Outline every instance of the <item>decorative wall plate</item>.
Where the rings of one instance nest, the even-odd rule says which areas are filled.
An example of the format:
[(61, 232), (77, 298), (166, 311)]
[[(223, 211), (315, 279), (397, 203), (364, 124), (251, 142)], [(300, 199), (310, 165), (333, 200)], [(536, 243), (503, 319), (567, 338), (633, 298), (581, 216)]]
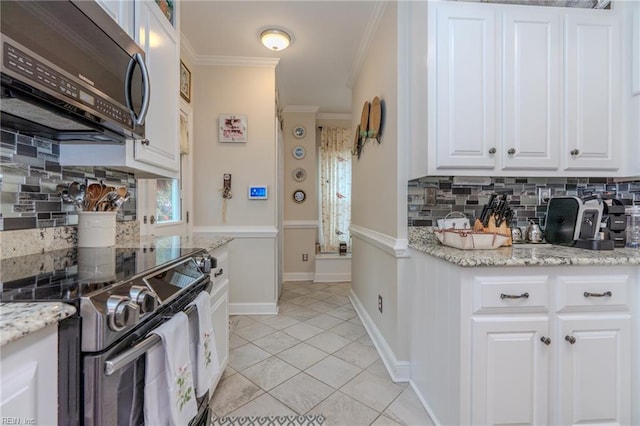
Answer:
[(298, 125), (293, 128), (293, 134), (296, 138), (301, 139), (306, 135), (306, 131), (305, 127), (301, 126), (302, 125)]
[(302, 190), (296, 190), (293, 194), (293, 198), (296, 203), (301, 203), (305, 201), (306, 197), (306, 195), (304, 191)]
[(297, 182), (303, 182), (306, 178), (307, 174), (305, 170), (302, 168), (295, 168), (292, 173), (293, 179)]
[(292, 154), (295, 159), (302, 159), (306, 156), (306, 152), (305, 148), (299, 145), (297, 146), (295, 146), (292, 151)]

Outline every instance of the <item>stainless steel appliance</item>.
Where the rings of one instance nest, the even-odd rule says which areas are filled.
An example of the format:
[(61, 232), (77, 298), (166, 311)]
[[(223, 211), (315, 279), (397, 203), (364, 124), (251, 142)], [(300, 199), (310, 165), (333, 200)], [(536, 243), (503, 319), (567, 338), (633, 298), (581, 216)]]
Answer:
[[(202, 292), (212, 290), (209, 275), (214, 260), (202, 249), (157, 249), (150, 251), (139, 249), (105, 249), (79, 248), (3, 260), (3, 278), (11, 277), (13, 269), (23, 270), (25, 264), (40, 265), (59, 265), (54, 271), (21, 278), (14, 274), (15, 280), (2, 282), (1, 302), (59, 301), (75, 305), (79, 313), (59, 323), (59, 413), (58, 424), (111, 426), (116, 425), (141, 425), (144, 419), (144, 377), (146, 352), (159, 342), (159, 337), (150, 333), (181, 310), (194, 317), (194, 308), (188, 305)], [(198, 415), (190, 422), (191, 426), (209, 422), (209, 393), (198, 399)]]
[(545, 238), (548, 243), (569, 243), (573, 241), (595, 239), (600, 230), (604, 207), (604, 203), (595, 196), (591, 196), (583, 198), (571, 196), (566, 196), (562, 197), (554, 197), (549, 200), (545, 223)]
[(18, 1), (2, 0), (1, 6), (1, 122), (3, 127), (62, 141), (122, 142), (129, 138), (143, 139), (145, 135), (144, 122), (150, 99), (150, 83), (144, 60), (144, 52), (95, 1)]

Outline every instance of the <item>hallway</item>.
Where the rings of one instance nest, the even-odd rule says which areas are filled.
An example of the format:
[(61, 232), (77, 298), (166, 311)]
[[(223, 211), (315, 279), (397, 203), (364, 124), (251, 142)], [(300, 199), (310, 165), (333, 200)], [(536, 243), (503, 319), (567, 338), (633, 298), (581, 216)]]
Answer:
[(285, 282), (280, 300), (279, 314), (275, 316), (231, 316), (230, 355), (229, 363), (212, 399), (212, 408), (215, 416), (260, 416), (322, 414), (327, 418), (327, 425), (429, 425), (433, 424), (408, 383), (393, 383), (349, 300), (350, 283)]

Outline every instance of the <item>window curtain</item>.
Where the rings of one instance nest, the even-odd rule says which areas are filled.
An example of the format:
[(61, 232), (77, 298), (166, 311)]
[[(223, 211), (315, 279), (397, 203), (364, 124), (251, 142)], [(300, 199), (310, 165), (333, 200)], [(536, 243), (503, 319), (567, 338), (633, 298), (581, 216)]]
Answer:
[(351, 129), (323, 127), (320, 134), (319, 173), (321, 200), (321, 214), (319, 242), (322, 252), (338, 252), (340, 242), (350, 243), (350, 236), (349, 229), (351, 218), (351, 154), (352, 136)]

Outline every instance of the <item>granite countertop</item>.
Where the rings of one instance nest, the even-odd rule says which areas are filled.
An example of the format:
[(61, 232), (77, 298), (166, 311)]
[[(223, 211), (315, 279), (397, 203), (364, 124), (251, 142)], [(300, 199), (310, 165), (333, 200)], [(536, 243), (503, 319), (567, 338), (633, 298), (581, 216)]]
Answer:
[(76, 312), (75, 307), (62, 303), (53, 302), (49, 303), (0, 303), (0, 346), (7, 344), (31, 333), (35, 332), (70, 316)]
[(618, 248), (606, 251), (597, 251), (558, 246), (549, 244), (516, 244), (510, 247), (501, 247), (497, 249), (481, 250), (462, 250), (442, 245), (437, 239), (430, 227), (409, 227), (409, 247), (419, 251), (445, 260), (462, 267), (503, 266), (548, 266), (571, 265), (593, 265), (608, 266), (617, 265), (621, 266), (640, 265), (640, 250), (628, 248)]

